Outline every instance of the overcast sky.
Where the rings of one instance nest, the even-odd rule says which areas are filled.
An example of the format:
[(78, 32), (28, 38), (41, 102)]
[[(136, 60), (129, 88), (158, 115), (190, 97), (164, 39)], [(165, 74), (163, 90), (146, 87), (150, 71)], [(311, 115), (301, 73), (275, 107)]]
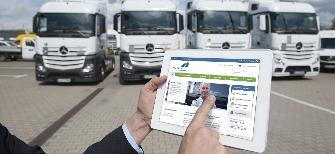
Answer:
[[(20, 29), (25, 28), (31, 29), (32, 21), (33, 16), (38, 10), (41, 5), (48, 0), (0, 0), (0, 29)], [(321, 21), (321, 25), (326, 26), (331, 25), (331, 21), (335, 16), (335, 9), (334, 0), (299, 0), (308, 2), (313, 5), (316, 9)], [(116, 11), (120, 7), (114, 2), (117, 0), (109, 0), (112, 10)], [(180, 7), (185, 8), (187, 0), (180, 0)]]

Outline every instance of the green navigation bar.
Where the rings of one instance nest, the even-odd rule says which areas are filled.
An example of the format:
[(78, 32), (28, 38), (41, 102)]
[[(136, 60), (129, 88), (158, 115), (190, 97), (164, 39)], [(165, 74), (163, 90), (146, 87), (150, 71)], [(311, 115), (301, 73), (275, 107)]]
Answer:
[(198, 74), (182, 73), (175, 73), (175, 76), (180, 77), (198, 78), (210, 79), (223, 80), (239, 81), (252, 82), (256, 82), (256, 78), (250, 77), (244, 77), (230, 76), (214, 75), (202, 74)]

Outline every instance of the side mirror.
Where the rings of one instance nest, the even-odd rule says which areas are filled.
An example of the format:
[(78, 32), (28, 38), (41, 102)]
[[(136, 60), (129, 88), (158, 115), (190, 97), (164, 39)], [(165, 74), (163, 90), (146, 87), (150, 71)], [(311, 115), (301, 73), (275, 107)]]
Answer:
[(197, 30), (197, 14), (194, 12), (192, 15), (192, 29), (190, 29), (194, 32), (198, 31)]
[(37, 26), (38, 22), (38, 14), (36, 14), (33, 18), (33, 31), (36, 35), (37, 32), (37, 30), (38, 24)]
[(316, 17), (318, 30), (319, 32), (321, 28), (319, 16)]
[(267, 30), (266, 23), (266, 15), (260, 15), (259, 18), (259, 29), (262, 31), (266, 31)]
[(120, 28), (119, 30), (120, 25), (118, 24), (120, 24), (119, 20), (121, 15), (120, 13), (116, 14), (115, 13), (113, 20), (113, 28), (115, 31), (120, 32)]
[(179, 14), (178, 15), (178, 29), (179, 27), (178, 32), (182, 32), (180, 31), (184, 30), (184, 19), (183, 15)]

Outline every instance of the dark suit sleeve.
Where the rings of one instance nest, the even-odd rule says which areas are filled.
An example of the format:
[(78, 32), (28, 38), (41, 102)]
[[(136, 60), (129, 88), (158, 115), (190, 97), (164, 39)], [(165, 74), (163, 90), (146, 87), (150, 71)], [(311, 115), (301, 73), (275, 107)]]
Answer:
[(15, 136), (11, 134), (10, 133), (6, 127), (4, 127), (0, 122), (0, 154), (45, 154), (45, 152), (38, 146), (30, 146), (25, 143), (21, 140)]
[(84, 153), (85, 154), (105, 154), (103, 153), (110, 154), (137, 154), (137, 152), (130, 144), (126, 138), (122, 128), (122, 126), (120, 126), (112, 132), (104, 137), (101, 141), (94, 144), (89, 147), (88, 148)]

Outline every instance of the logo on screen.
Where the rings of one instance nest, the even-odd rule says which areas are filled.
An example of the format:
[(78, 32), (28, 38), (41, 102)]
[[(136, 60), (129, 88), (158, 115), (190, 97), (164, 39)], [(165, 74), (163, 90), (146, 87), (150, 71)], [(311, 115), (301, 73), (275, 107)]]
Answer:
[(189, 66), (189, 62), (187, 62), (181, 65), (183, 66), (180, 67), (188, 67)]

